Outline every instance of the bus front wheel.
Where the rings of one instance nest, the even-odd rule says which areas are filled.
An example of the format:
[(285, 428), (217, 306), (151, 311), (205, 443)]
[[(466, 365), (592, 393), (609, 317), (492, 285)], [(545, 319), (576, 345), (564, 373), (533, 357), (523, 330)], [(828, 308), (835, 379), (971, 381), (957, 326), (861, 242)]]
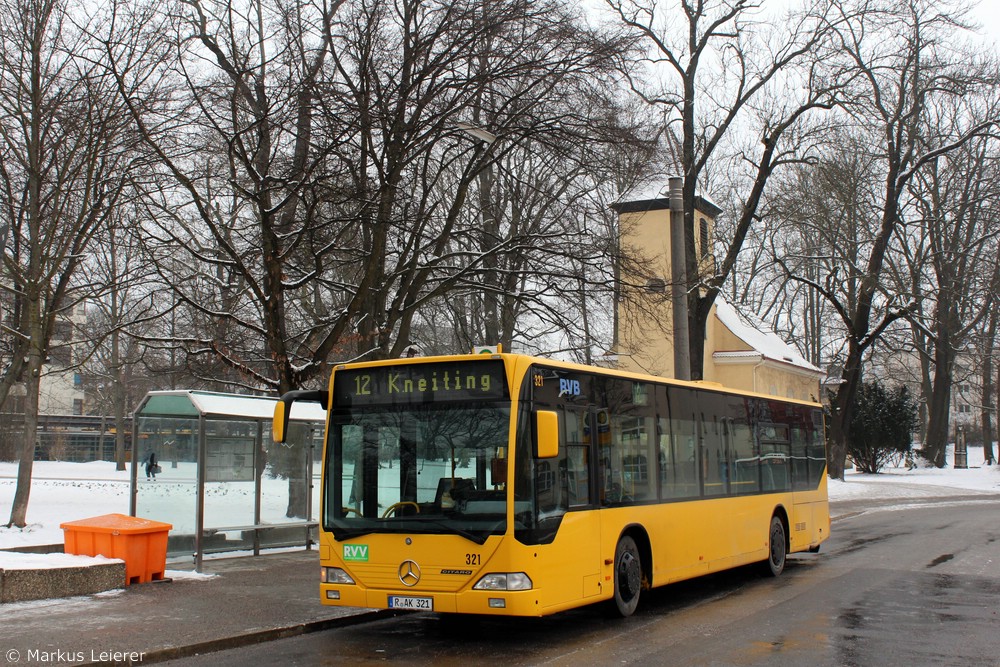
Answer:
[(766, 572), (775, 577), (779, 576), (784, 570), (786, 560), (787, 544), (787, 539), (784, 525), (780, 517), (774, 515), (771, 520), (769, 532), (769, 554), (766, 563)]
[(627, 617), (633, 614), (638, 605), (642, 583), (642, 572), (640, 556), (634, 539), (626, 535), (621, 538), (616, 548), (614, 563), (614, 597), (615, 609), (620, 616)]

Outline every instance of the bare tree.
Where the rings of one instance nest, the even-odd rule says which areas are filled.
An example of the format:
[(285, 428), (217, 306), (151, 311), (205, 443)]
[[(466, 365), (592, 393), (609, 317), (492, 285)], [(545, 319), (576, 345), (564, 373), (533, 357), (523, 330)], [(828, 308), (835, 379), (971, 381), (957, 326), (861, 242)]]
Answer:
[[(475, 2), (450, 6), (447, 11), (418, 11), (405, 1), (397, 15), (427, 15), (422, 24), (432, 31), (420, 43), (440, 54), (435, 59), (451, 68), (460, 63), (461, 76), (449, 75), (454, 88), (432, 102), (423, 99), (437, 70), (410, 66), (393, 55), (382, 67), (356, 66), (344, 79), (362, 80), (362, 72), (389, 71), (391, 81), (366, 88), (348, 86), (359, 117), (376, 121), (370, 127), (360, 126), (362, 159), (373, 166), (352, 171), (375, 174), (360, 200), (380, 203), (360, 212), (361, 228), (374, 230), (367, 238), (388, 249), (386, 263), (378, 262), (366, 276), (381, 288), (367, 287), (371, 301), (358, 327), (361, 347), (394, 356), (409, 342), (413, 320), (424, 303), (458, 294), (469, 309), (474, 337), (510, 345), (521, 314), (529, 310), (544, 322), (555, 312), (543, 294), (553, 288), (532, 281), (533, 275), (557, 273), (552, 267), (568, 235), (557, 216), (576, 191), (564, 173), (575, 173), (578, 167), (564, 157), (574, 143), (588, 140), (586, 93), (597, 89), (623, 48), (619, 41), (586, 29), (583, 23), (556, 3), (516, 4)], [(470, 120), (498, 137), (491, 143), (476, 143), (473, 152), (456, 153), (443, 128), (459, 119)], [(367, 107), (387, 101), (364, 101), (361, 93), (368, 89), (384, 89), (401, 100), (390, 99), (390, 109), (418, 109), (421, 115), (375, 114)], [(399, 241), (375, 233), (401, 218), (407, 221), (400, 229), (402, 237), (411, 237), (424, 258), (418, 265), (410, 254), (395, 249)], [(486, 30), (467, 32), (461, 29), (467, 18)], [(437, 208), (440, 223), (422, 220)], [(385, 54), (374, 54), (370, 59), (384, 63)], [(371, 344), (373, 321), (379, 334)], [(386, 147), (383, 151), (367, 150), (368, 145)], [(407, 129), (393, 142), (398, 127)]]
[[(155, 263), (164, 283), (174, 291), (169, 308), (185, 310), (195, 328), (176, 333), (175, 342), (193, 356), (206, 355), (230, 371), (229, 377), (249, 387), (288, 390), (302, 382), (296, 362), (307, 362), (294, 347), (296, 338), (285, 333), (288, 301), (312, 271), (291, 261), (313, 250), (318, 207), (312, 198), (327, 150), (314, 141), (315, 111), (334, 6), (256, 4), (248, 8), (233, 4), (184, 0), (174, 8), (155, 5), (119, 5), (105, 35), (106, 64), (114, 71), (121, 93), (149, 151), (163, 168), (147, 190), (144, 226), (152, 257), (177, 259)], [(237, 343), (247, 339), (264, 341), (264, 345), (249, 349)], [(327, 339), (311, 350), (319, 355), (332, 344)]]
[(847, 126), (826, 128), (824, 143), (814, 149), (815, 162), (798, 164), (787, 170), (775, 180), (762, 215), (765, 226), (752, 232), (754, 253), (745, 253), (736, 275), (753, 277), (738, 286), (733, 279), (733, 298), (736, 303), (750, 302), (754, 311), (770, 317), (777, 331), (782, 331), (781, 320), (788, 322), (786, 330), (796, 330), (794, 338), (812, 363), (819, 366), (842, 357), (846, 329), (838, 324), (836, 311), (829, 301), (832, 296), (849, 308), (856, 302), (860, 257), (872, 232), (872, 183), (878, 181), (877, 158), (867, 153), (870, 137)]
[[(970, 356), (972, 336), (987, 316), (994, 275), (998, 273), (1000, 229), (990, 215), (989, 201), (996, 197), (996, 172), (989, 167), (995, 160), (996, 141), (984, 136), (974, 138), (923, 166), (909, 183), (913, 213), (905, 231), (901, 230), (911, 248), (926, 247), (926, 252), (913, 252), (922, 263), (907, 273), (916, 279), (908, 289), (931, 307), (928, 320), (916, 324), (926, 327), (927, 335), (920, 338), (930, 345), (918, 349), (931, 361), (934, 376), (921, 383), (930, 389), (924, 397), (928, 407), (927, 435), (924, 444), (924, 456), (938, 467), (944, 467), (952, 405), (951, 392), (960, 355)], [(933, 125), (944, 130), (945, 136), (961, 136), (972, 120), (995, 115), (993, 110), (976, 108), (976, 95), (970, 95), (937, 109)]]
[[(702, 379), (705, 329), (711, 306), (734, 267), (757, 213), (769, 178), (779, 166), (802, 159), (802, 147), (787, 138), (814, 110), (829, 108), (833, 103), (831, 81), (819, 75), (817, 65), (829, 28), (823, 13), (811, 9), (785, 18), (782, 29), (765, 29), (768, 19), (759, 14), (757, 4), (748, 0), (726, 0), (716, 3), (680, 0), (680, 13), (665, 9), (660, 2), (640, 0), (606, 0), (624, 24), (645, 38), (652, 52), (645, 62), (653, 76), (664, 72), (666, 79), (663, 89), (654, 89), (632, 76), (632, 87), (649, 102), (662, 108), (667, 131), (680, 145), (677, 158), (683, 181), (682, 193), (686, 263), (690, 370), (691, 379)], [(713, 275), (701, 275), (704, 266), (697, 254), (695, 242), (695, 201), (698, 189), (707, 187), (706, 176), (713, 160), (719, 161), (738, 136), (756, 135), (756, 141), (744, 141), (739, 161), (747, 167), (747, 176), (739, 186), (741, 207), (736, 213), (731, 236)], [(792, 94), (788, 82), (795, 81), (797, 94)]]
[(112, 415), (115, 427), (115, 459), (118, 470), (125, 470), (127, 420), (131, 406), (137, 405), (147, 391), (159, 388), (145, 372), (144, 362), (153, 352), (137, 337), (149, 331), (152, 319), (157, 313), (148, 284), (152, 273), (142, 254), (138, 234), (140, 228), (135, 218), (135, 206), (119, 206), (95, 240), (88, 271), (96, 290), (88, 303), (86, 330), (91, 352), (82, 369), (89, 392), (88, 401), (90, 409), (101, 415)]
[(58, 0), (9, 0), (0, 5), (0, 204), (10, 229), (3, 252), (3, 270), (7, 278), (0, 285), (14, 296), (14, 320), (4, 334), (12, 338), (12, 355), (0, 378), (0, 399), (4, 398), (15, 382), (23, 382), (26, 390), (24, 431), (15, 496), (8, 525), (25, 526), (36, 440), (39, 383), (49, 352), (49, 342), (59, 317), (87, 295), (89, 286), (79, 281), (78, 268), (94, 235), (115, 205), (128, 156), (121, 146), (127, 139), (114, 92), (87, 56), (91, 51), (85, 32), (69, 21), (66, 4)]
[(980, 375), (981, 397), (982, 403), (980, 411), (984, 453), (984, 465), (992, 465), (996, 463), (994, 445), (996, 432), (994, 425), (1000, 425), (996, 419), (996, 393), (994, 353), (996, 348), (996, 338), (1000, 321), (1000, 311), (997, 307), (996, 292), (1000, 275), (994, 275), (994, 285), (990, 297), (985, 305), (988, 311), (986, 332), (982, 339), (982, 363)]
[(832, 477), (842, 478), (854, 395), (861, 382), (863, 360), (868, 350), (895, 321), (910, 314), (912, 304), (884, 291), (882, 277), (892, 241), (902, 222), (903, 199), (908, 185), (923, 166), (952, 151), (990, 126), (990, 122), (971, 124), (963, 127), (935, 128), (928, 116), (928, 102), (963, 95), (976, 86), (967, 62), (947, 54), (948, 33), (953, 27), (952, 19), (938, 3), (904, 0), (876, 12), (863, 3), (835, 3), (840, 54), (844, 59), (843, 76), (854, 83), (854, 101), (846, 106), (860, 127), (871, 128), (879, 140), (869, 153), (880, 157), (883, 188), (877, 199), (880, 224), (858, 258), (854, 302), (849, 304), (830, 297), (847, 329), (848, 337), (841, 381), (834, 398), (830, 433), (829, 472)]
[[(149, 192), (147, 231), (151, 251), (162, 257), (186, 257), (180, 276), (167, 262), (157, 262), (192, 330), (173, 337), (192, 357), (201, 354), (232, 370), (229, 381), (250, 388), (282, 391), (316, 380), (332, 358), (394, 356), (410, 343), (411, 327), (421, 308), (453, 289), (464, 288), (499, 255), (519, 252), (528, 236), (483, 240), (483, 229), (468, 212), (470, 189), (489, 165), (500, 165), (532, 134), (555, 132), (551, 101), (562, 86), (605, 71), (616, 50), (551, 3), (467, 2), (432, 6), (410, 0), (322, 5), (257, 5), (249, 17), (231, 3), (189, 0), (177, 15), (135, 14), (129, 20), (150, 26), (150, 37), (173, 31), (172, 50), (151, 50), (135, 62), (118, 58), (116, 41), (106, 40), (122, 85), (138, 77), (163, 101), (151, 107), (129, 101), (133, 117), (168, 178)], [(476, 118), (501, 138), (493, 144), (472, 143), (456, 123)], [(476, 247), (455, 242), (479, 236)]]

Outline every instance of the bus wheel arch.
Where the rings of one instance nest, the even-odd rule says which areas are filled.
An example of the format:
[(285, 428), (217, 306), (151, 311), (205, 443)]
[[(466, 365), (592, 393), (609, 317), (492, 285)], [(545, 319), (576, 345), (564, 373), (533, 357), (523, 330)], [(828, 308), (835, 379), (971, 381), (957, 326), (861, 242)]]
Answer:
[(790, 547), (790, 538), (788, 518), (783, 507), (779, 505), (775, 509), (769, 522), (767, 547), (768, 555), (763, 565), (765, 573), (773, 577), (781, 575), (784, 570)]
[(648, 536), (641, 527), (634, 526), (624, 530), (616, 545), (613, 566), (613, 591), (610, 611), (615, 615), (625, 617), (632, 615), (637, 608), (642, 590), (651, 588), (651, 574), (652, 554)]

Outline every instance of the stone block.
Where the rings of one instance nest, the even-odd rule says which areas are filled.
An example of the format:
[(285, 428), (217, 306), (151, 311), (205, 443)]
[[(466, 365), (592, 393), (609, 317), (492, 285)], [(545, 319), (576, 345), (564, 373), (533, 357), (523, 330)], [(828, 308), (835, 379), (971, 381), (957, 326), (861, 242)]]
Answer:
[(112, 563), (84, 566), (35, 569), (12, 569), (0, 570), (0, 603), (17, 602), (44, 599), (86, 595), (125, 587), (125, 562), (113, 562)]

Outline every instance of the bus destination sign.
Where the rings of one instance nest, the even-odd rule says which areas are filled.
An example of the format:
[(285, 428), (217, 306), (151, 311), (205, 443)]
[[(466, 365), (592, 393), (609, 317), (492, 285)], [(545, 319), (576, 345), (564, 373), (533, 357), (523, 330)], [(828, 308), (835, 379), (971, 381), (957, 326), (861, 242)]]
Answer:
[(334, 405), (343, 407), (367, 404), (419, 403), (446, 400), (498, 400), (507, 398), (506, 376), (503, 362), (498, 360), (452, 362), (394, 365), (336, 371), (334, 377)]

